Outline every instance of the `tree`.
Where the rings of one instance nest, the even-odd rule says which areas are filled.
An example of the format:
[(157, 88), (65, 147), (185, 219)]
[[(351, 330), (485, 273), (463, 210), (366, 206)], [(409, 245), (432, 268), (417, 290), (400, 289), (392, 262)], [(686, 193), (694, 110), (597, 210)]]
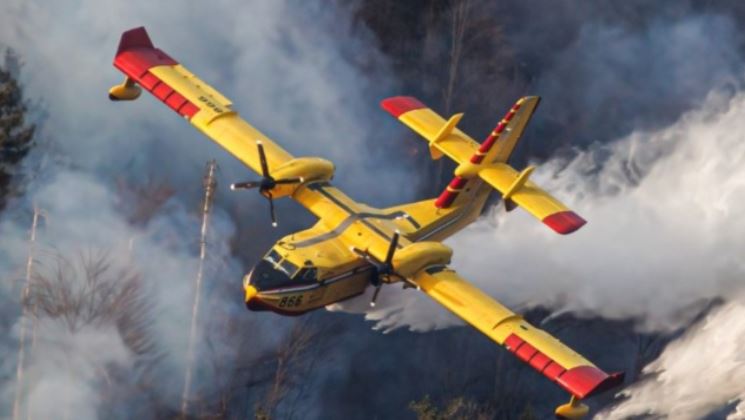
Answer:
[[(42, 417), (57, 409), (60, 418), (70, 419), (79, 415), (80, 390), (94, 390), (91, 396), (86, 398), (86, 408), (94, 407), (102, 417), (110, 417), (106, 412), (116, 412), (124, 407), (136, 406), (141, 410), (148, 410), (147, 404), (132, 403), (149, 401), (157, 405), (148, 389), (151, 388), (153, 369), (163, 355), (156, 344), (151, 328), (153, 321), (150, 302), (143, 288), (141, 277), (130, 268), (118, 268), (102, 253), (70, 259), (58, 254), (42, 261), (32, 277), (30, 292), (23, 304), (29, 308), (38, 331), (31, 345), (31, 356), (28, 362), (29, 378), (28, 389), (36, 389), (27, 404), (35, 418)], [(47, 402), (47, 394), (57, 390), (43, 387), (50, 382), (61, 381), (67, 384), (57, 406)]]
[(18, 167), (23, 158), (27, 155), (33, 143), (32, 141), (35, 130), (35, 125), (26, 122), (27, 106), (23, 96), (22, 88), (16, 78), (20, 66), (18, 57), (10, 50), (6, 50), (4, 64), (0, 68), (0, 210), (5, 206), (9, 198), (21, 192), (17, 182), (14, 186), (13, 180), (17, 175)]

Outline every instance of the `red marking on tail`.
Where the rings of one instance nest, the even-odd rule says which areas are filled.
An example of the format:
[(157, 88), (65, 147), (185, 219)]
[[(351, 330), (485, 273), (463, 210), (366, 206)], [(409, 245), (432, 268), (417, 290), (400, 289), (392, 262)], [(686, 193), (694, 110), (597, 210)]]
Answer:
[(466, 183), (467, 183), (467, 179), (464, 178), (459, 176), (455, 176), (449, 185), (450, 188), (459, 190), (465, 187)]
[(459, 176), (455, 176), (451, 181), (435, 202), (435, 206), (438, 208), (446, 208), (450, 207), (462, 189), (467, 185), (468, 179)]
[(558, 233), (563, 234), (569, 234), (581, 228), (586, 222), (585, 220), (572, 211), (565, 211), (563, 212), (555, 213), (543, 219), (543, 223), (545, 224)]
[(382, 108), (397, 118), (401, 115), (412, 110), (426, 108), (424, 104), (414, 97), (400, 96), (384, 99), (380, 104)]
[(435, 202), (435, 206), (438, 208), (446, 208), (450, 207), (458, 195), (458, 192), (453, 192), (446, 189), (441, 194)]
[(509, 122), (520, 108), (520, 104), (515, 104), (507, 113), (504, 118), (500, 121), (492, 132), (491, 132), (480, 146), (478, 152), (482, 154), (482, 157), (475, 153), (471, 158), (471, 163), (480, 164), (483, 160), (483, 155), (487, 154), (497, 141), (502, 132), (505, 130)]
[(474, 154), (470, 159), (470, 162), (475, 164), (479, 164), (482, 162), (485, 155)]

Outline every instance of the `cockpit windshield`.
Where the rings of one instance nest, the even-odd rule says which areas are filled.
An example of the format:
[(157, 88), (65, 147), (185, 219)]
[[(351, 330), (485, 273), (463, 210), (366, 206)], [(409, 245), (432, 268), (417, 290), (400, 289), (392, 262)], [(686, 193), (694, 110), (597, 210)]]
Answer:
[(265, 256), (254, 268), (250, 277), (250, 283), (254, 285), (260, 290), (265, 290), (296, 285), (307, 285), (317, 283), (317, 269), (310, 265), (309, 260), (302, 269), (287, 259), (282, 257), (278, 252), (272, 249)]
[(254, 267), (250, 275), (249, 283), (253, 285), (259, 290), (269, 290), (294, 285), (293, 281), (284, 271), (276, 269), (274, 264), (265, 259), (258, 262)]

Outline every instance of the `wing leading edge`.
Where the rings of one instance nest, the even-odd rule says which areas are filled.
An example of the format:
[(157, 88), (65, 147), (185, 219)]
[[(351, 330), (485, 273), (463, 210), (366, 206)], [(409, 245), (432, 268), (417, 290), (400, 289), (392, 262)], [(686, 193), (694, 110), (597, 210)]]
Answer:
[[(274, 169), (291, 160), (293, 156), (244, 120), (233, 110), (231, 101), (192, 73), (167, 54), (154, 46), (144, 28), (140, 27), (124, 32), (114, 60), (114, 66), (126, 75), (125, 85), (136, 83), (168, 106), (213, 140), (256, 172), (261, 174), (261, 166), (256, 145), (257, 140), (263, 143), (269, 166)], [(133, 99), (137, 97), (117, 98), (111, 94), (112, 99)]]
[(529, 324), (521, 317), (499, 303), (463, 279), (454, 270), (441, 266), (423, 270), (414, 277), (413, 281), (420, 286), (423, 292), (499, 344), (505, 347), (519, 358), (556, 383), (578, 399), (583, 399), (620, 385), (623, 381), (623, 373), (608, 374), (546, 332)]
[(109, 92), (111, 100), (132, 100), (137, 98), (143, 88), (184, 118), (200, 131), (258, 174), (263, 174), (257, 143), (261, 141), (271, 175), (277, 179), (299, 177), (302, 183), (295, 185), (282, 185), (272, 189), (273, 198), (288, 195), (320, 218), (333, 214), (344, 215), (346, 210), (338, 203), (351, 201), (343, 192), (327, 184), (322, 192), (311, 187), (312, 182), (327, 181), (333, 174), (333, 164), (320, 158), (306, 157), (295, 158), (289, 153), (238, 115), (232, 108), (232, 101), (196, 76), (163, 51), (155, 47), (143, 26), (123, 32), (113, 65), (125, 74), (126, 78), (122, 84), (112, 88)]

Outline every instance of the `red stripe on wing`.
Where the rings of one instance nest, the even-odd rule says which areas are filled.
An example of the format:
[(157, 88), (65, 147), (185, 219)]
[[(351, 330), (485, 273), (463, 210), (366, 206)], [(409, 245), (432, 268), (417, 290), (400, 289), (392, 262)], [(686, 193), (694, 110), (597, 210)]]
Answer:
[(144, 27), (140, 27), (124, 32), (121, 38), (114, 62), (114, 66), (151, 93), (179, 114), (190, 119), (200, 109), (198, 107), (161, 80), (150, 71), (151, 67), (166, 65), (177, 65), (178, 62), (159, 49), (155, 48)]
[(519, 358), (578, 398), (582, 399), (613, 388), (621, 384), (624, 377), (623, 373), (608, 374), (593, 366), (580, 366), (567, 370), (549, 357), (515, 334), (511, 334), (505, 341), (505, 347)]
[(397, 118), (401, 115), (412, 110), (426, 108), (424, 104), (414, 97), (398, 96), (385, 99), (380, 103), (381, 107), (392, 115)]

